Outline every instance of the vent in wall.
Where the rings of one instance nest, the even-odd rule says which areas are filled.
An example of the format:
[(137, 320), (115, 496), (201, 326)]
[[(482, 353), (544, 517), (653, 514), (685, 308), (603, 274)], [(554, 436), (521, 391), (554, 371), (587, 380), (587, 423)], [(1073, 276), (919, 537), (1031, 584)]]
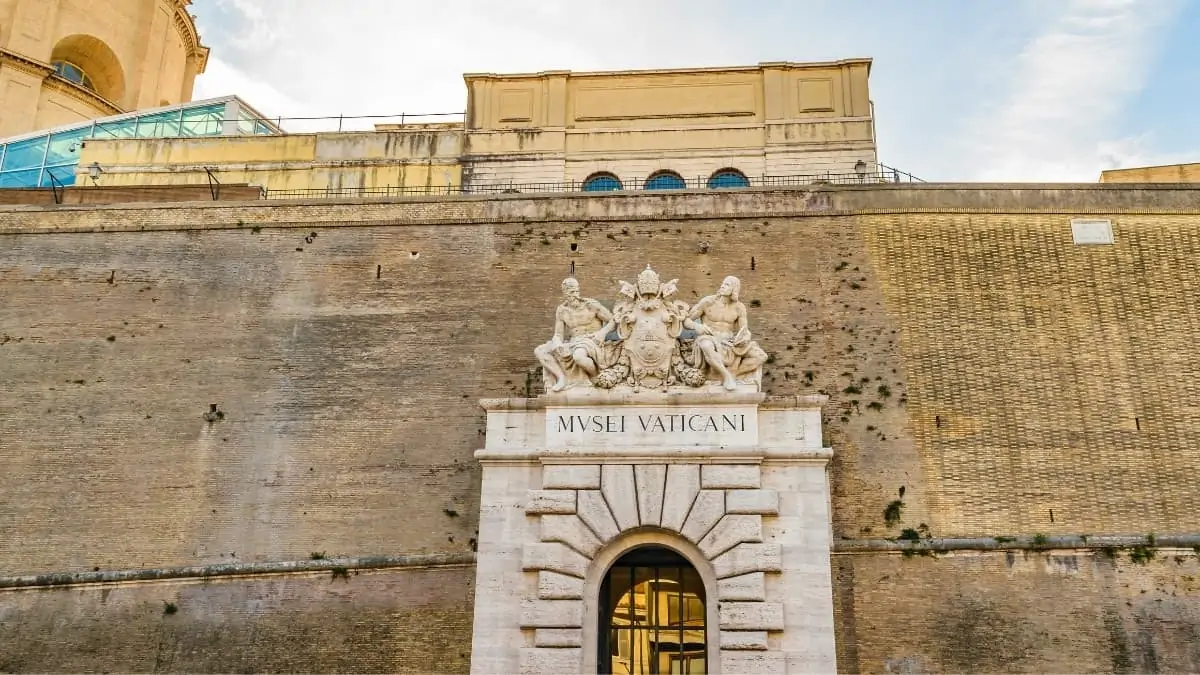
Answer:
[(1074, 243), (1078, 245), (1091, 245), (1114, 244), (1114, 239), (1111, 221), (1106, 219), (1072, 219), (1071, 224)]

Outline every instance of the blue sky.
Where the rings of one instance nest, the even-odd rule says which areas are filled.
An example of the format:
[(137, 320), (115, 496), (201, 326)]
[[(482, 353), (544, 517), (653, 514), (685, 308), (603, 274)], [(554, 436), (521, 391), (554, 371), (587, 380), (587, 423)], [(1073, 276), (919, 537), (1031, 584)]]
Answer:
[(608, 0), (604, 2), (457, 0), (453, 2), (358, 0), (335, 3), (318, 0), (280, 0), (197, 0), (193, 6), (205, 43), (213, 48), (208, 72), (197, 80), (196, 98), (237, 93), (270, 116), (355, 115), (461, 111), (465, 105), (464, 72), (526, 72), (555, 69), (587, 70), (710, 66), (873, 57), (870, 85), (876, 112), (881, 161), (931, 181), (1095, 181), (1102, 169), (1200, 160), (1200, 0), (891, 0), (768, 1), (742, 0)]

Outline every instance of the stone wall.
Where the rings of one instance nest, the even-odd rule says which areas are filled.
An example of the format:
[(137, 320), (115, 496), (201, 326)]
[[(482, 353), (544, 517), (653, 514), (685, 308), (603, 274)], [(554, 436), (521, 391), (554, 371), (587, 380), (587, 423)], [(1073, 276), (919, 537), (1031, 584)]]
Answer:
[(430, 568), (364, 570), (204, 579), (0, 591), (0, 672), (465, 672), (469, 666), (473, 588), (473, 565)]
[(946, 672), (1057, 672), (1061, 673), (1196, 672), (1200, 669), (1200, 568), (1193, 550), (1160, 550), (1153, 559), (1138, 564), (1125, 552), (1068, 550), (1032, 553), (1019, 551), (951, 554), (935, 558), (893, 555), (835, 555), (833, 559), (839, 655), (837, 664), (842, 672), (911, 673)]
[[(573, 269), (587, 295), (611, 302), (616, 284), (651, 263), (690, 300), (714, 290), (726, 273), (740, 276), (756, 337), (769, 354), (767, 394), (828, 393), (824, 428), (835, 455), (831, 468), (835, 541), (897, 536), (904, 527), (941, 537), (1127, 533), (1194, 534), (1200, 410), (1192, 404), (1200, 362), (1190, 342), (1200, 323), (1194, 290), (1200, 242), (1199, 189), (1092, 186), (947, 186), (445, 199), (383, 203), (335, 201), (0, 209), (0, 465), (0, 575), (304, 559), (314, 552), (342, 555), (468, 553), (475, 546), (480, 478), (472, 453), (484, 442), (479, 397), (537, 394), (540, 380), (530, 348), (549, 336), (559, 281)], [(874, 553), (854, 557), (852, 579), (838, 587), (839, 642), (844, 669), (880, 670), (915, 653), (930, 669), (1004, 670), (981, 655), (940, 656), (903, 644), (905, 623), (929, 625), (911, 644), (951, 645), (960, 631), (936, 618), (944, 607), (911, 597), (930, 587), (1003, 594), (1016, 583), (993, 558), (902, 559)], [(1069, 220), (1079, 216), (1112, 218), (1115, 246), (1075, 246)], [(1198, 625), (1182, 611), (1136, 619), (1154, 635)], [(1097, 581), (1077, 611), (1094, 613), (1124, 596)], [(1037, 617), (1029, 639), (1044, 648), (1058, 629)], [(875, 592), (899, 564), (913, 587)], [(995, 605), (1014, 615), (1033, 603), (1037, 589), (1022, 602)], [(56, 590), (31, 615), (53, 617)], [(1066, 580), (1049, 575), (1041, 583), (1065, 593)], [(211, 423), (202, 418), (213, 402), (223, 415)], [(1053, 601), (1045, 621), (1069, 610)]]

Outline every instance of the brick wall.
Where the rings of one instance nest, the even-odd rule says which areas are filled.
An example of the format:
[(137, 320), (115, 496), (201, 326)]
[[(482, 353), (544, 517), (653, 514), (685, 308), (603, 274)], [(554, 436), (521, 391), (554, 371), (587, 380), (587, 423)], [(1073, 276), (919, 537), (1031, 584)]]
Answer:
[[(756, 338), (771, 355), (765, 387), (770, 394), (827, 392), (826, 436), (836, 455), (831, 469), (835, 536), (842, 540), (891, 536), (924, 523), (935, 536), (1140, 533), (1195, 534), (1198, 431), (1194, 384), (1200, 362), (1189, 342), (1200, 322), (1194, 296), (1200, 190), (1074, 186), (928, 186), (710, 193), (251, 203), (0, 210), (0, 465), (0, 574), (298, 559), (314, 551), (351, 555), (469, 552), (475, 536), (479, 477), (471, 453), (482, 444), (481, 396), (523, 395), (539, 382), (530, 349), (550, 335), (558, 285), (573, 262), (585, 294), (611, 302), (617, 286), (650, 262), (691, 300), (712, 292), (725, 274), (740, 275)], [(865, 628), (864, 617), (912, 613), (933, 622), (942, 607), (911, 599), (927, 587), (961, 588), (961, 595), (1008, 592), (1009, 579), (990, 557), (903, 560), (878, 554), (855, 557), (853, 578), (839, 587), (843, 648), (858, 644), (860, 667), (871, 671), (912, 654), (946, 669), (999, 670), (993, 661), (943, 657), (888, 642), (907, 622)], [(1069, 219), (1081, 215), (1112, 217), (1116, 245), (1077, 248), (1071, 241)], [(900, 563), (914, 588), (867, 596)], [(1095, 585), (1081, 611), (1095, 611), (1118, 596), (1114, 586)], [(930, 626), (912, 644), (951, 644), (957, 632)], [(1147, 626), (1197, 625), (1183, 613), (1136, 619)], [(900, 522), (887, 528), (882, 513), (905, 487)], [(201, 416), (216, 402), (225, 417), (210, 424)], [(1022, 603), (1001, 604), (997, 612), (1021, 612)], [(1028, 638), (1053, 643), (1048, 627)]]
[[(72, 186), (60, 188), (61, 204), (74, 205), (84, 204), (91, 205), (101, 204), (169, 202), (190, 202), (200, 200), (212, 200), (213, 188), (206, 184), (200, 185), (111, 187), (107, 186)], [(5, 188), (0, 191), (0, 205), (55, 205), (55, 190), (50, 188)], [(216, 186), (216, 200), (227, 201), (244, 201), (262, 198), (261, 188), (242, 184)]]
[(1067, 550), (1047, 553), (1008, 552), (955, 554), (933, 558), (892, 555), (834, 555), (834, 570), (839, 670), (849, 672), (902, 673), (1013, 672), (1081, 673), (1086, 672), (1197, 672), (1200, 668), (1200, 571), (1194, 551), (1164, 550), (1147, 563), (1132, 563), (1127, 555)]
[(336, 577), (331, 573), (286, 575), (10, 591), (0, 592), (0, 672), (367, 672), (460, 673), (469, 671), (474, 570), (470, 566), (349, 572)]

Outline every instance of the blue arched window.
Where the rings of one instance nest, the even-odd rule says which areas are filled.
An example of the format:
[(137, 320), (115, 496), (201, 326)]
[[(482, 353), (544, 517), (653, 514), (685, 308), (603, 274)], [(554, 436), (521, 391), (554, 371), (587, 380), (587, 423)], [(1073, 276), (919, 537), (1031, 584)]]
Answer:
[(59, 60), (52, 62), (53, 67), (58, 75), (74, 83), (94, 91), (95, 87), (90, 77), (84, 71), (81, 67), (68, 61)]
[(582, 188), (583, 191), (606, 191), (623, 190), (622, 182), (614, 175), (610, 173), (603, 172), (590, 175), (583, 183)]
[(728, 168), (719, 170), (712, 175), (708, 181), (707, 186), (711, 189), (748, 187), (750, 183), (744, 174), (735, 169)]
[(676, 173), (669, 171), (660, 171), (651, 175), (645, 182), (643, 189), (648, 190), (659, 190), (684, 189), (686, 186), (685, 180)]

